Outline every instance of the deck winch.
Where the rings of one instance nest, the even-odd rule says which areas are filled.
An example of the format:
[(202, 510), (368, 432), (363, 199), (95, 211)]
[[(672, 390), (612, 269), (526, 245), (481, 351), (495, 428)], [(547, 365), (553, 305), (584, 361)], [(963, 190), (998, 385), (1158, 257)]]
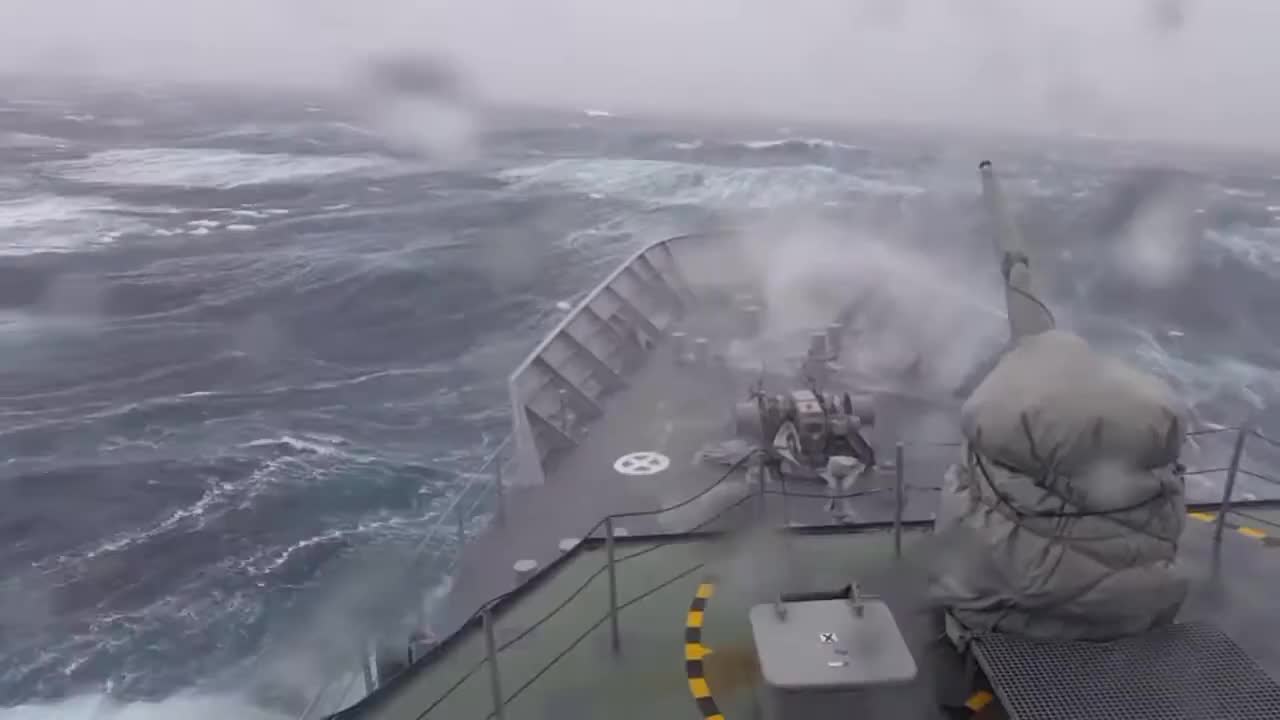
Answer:
[(783, 461), (783, 472), (788, 475), (809, 478), (819, 478), (832, 457), (851, 457), (866, 466), (874, 466), (876, 462), (875, 452), (859, 431), (874, 424), (875, 415), (869, 399), (856, 399), (847, 392), (839, 396), (808, 389), (799, 389), (784, 395), (768, 395), (760, 391), (754, 392), (752, 399), (738, 404), (735, 409), (735, 423), (737, 435), (773, 450)]

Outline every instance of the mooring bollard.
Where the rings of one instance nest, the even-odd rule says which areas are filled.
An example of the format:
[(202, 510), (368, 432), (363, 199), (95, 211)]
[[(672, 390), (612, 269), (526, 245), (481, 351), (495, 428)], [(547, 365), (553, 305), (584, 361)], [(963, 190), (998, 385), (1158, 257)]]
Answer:
[(695, 339), (694, 361), (696, 366), (703, 368), (710, 366), (710, 350), (709, 339), (705, 337), (699, 337)]
[(683, 364), (687, 362), (688, 346), (688, 334), (682, 331), (677, 331), (670, 334), (671, 350), (674, 362), (678, 364)]
[(538, 564), (536, 560), (532, 559), (521, 559), (514, 563), (513, 568), (515, 575), (516, 584), (519, 585), (527, 581), (538, 569)]

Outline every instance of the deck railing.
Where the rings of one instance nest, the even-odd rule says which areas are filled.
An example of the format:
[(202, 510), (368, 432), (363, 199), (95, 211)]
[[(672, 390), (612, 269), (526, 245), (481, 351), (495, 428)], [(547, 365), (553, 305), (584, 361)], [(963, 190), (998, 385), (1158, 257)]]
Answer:
[[(510, 460), (512, 437), (508, 436), (487, 454), (475, 469), (460, 476), (466, 479), (454, 492), (439, 503), (435, 522), (429, 526), (409, 555), (403, 575), (405, 586), (402, 597), (418, 597), (425, 592), (419, 581), (426, 576), (443, 581), (455, 571), (469, 537), (488, 530), (487, 521), (502, 521), (505, 512), (504, 491), (504, 468)], [(311, 696), (309, 703), (298, 716), (299, 720), (312, 720), (342, 708), (371, 691), (372, 678), (366, 661), (349, 671), (341, 671), (329, 676)], [(361, 678), (364, 691), (352, 697)]]
[[(451, 642), (478, 629), (483, 635), (486, 654), (422, 709), (419, 718), (426, 718), (478, 672), (486, 669), (493, 710), (489, 717), (503, 718), (505, 709), (593, 631), (608, 622), (611, 648), (622, 650), (621, 614), (629, 607), (702, 568), (699, 563), (657, 583), (625, 602), (619, 602), (618, 573), (622, 565), (673, 544), (687, 540), (753, 500), (763, 512), (767, 496), (782, 496), (782, 529), (794, 531), (786, 514), (787, 498), (851, 498), (889, 491), (895, 495), (893, 521), (845, 525), (848, 532), (874, 529), (892, 533), (895, 558), (901, 555), (904, 529), (930, 525), (932, 521), (903, 519), (907, 493), (939, 491), (938, 486), (913, 484), (905, 480), (909, 449), (959, 446), (959, 442), (898, 443), (895, 448), (894, 486), (835, 495), (791, 492), (783, 482), (773, 488), (754, 482), (752, 491), (738, 498), (685, 532), (646, 537), (647, 548), (619, 555), (618, 547), (631, 538), (620, 538), (616, 528), (620, 520), (671, 513), (706, 496), (756, 457), (755, 452), (734, 463), (713, 483), (678, 503), (654, 509), (606, 516), (581, 535), (582, 542), (511, 590), (482, 603), (459, 628), (409, 671), (423, 672), (437, 655), (449, 652)], [(451, 573), (479, 516), (476, 512), (486, 498), (494, 499), (494, 507), (482, 515), (500, 520), (504, 511), (502, 463), (510, 444), (503, 442), (446, 504), (438, 519), (419, 544), (412, 563), (416, 571), (429, 568)], [(608, 611), (591, 622), (577, 618), (584, 631), (510, 694), (504, 694), (499, 658), (556, 616), (603, 576), (608, 584)], [(579, 553), (604, 546), (605, 561), (553, 608), (514, 637), (500, 643), (494, 632), (495, 618)], [(1244, 467), (1245, 446), (1250, 438), (1280, 452), (1280, 442), (1251, 427), (1222, 427), (1189, 432), (1188, 437), (1235, 433), (1227, 466), (1185, 470), (1187, 476), (1226, 473), (1221, 500), (1192, 507), (1200, 512), (1215, 512), (1215, 542), (1221, 541), (1226, 516), (1233, 513), (1252, 522), (1279, 528), (1280, 524), (1250, 514), (1235, 497), (1236, 481), (1241, 475), (1280, 486), (1280, 479)], [(341, 674), (325, 683), (299, 719), (310, 720), (347, 705), (355, 682), (364, 672), (356, 671)], [(354, 717), (360, 714), (363, 700), (336, 718)], [(450, 533), (455, 535), (454, 543), (446, 540)], [(419, 571), (405, 574), (417, 578)], [(440, 554), (449, 556), (441, 564)]]

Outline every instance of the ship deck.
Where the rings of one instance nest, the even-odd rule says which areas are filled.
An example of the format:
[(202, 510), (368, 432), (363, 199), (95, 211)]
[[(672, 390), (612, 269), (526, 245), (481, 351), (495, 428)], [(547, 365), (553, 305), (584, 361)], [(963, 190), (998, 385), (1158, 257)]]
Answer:
[[(707, 705), (695, 700), (686, 667), (688, 610), (701, 584), (715, 586), (702, 617), (701, 643), (713, 651), (703, 662), (706, 685), (718, 714), (728, 719), (760, 717), (758, 672), (747, 614), (750, 607), (788, 593), (833, 589), (854, 580), (889, 604), (920, 670), (915, 682), (892, 693), (891, 718), (950, 718), (939, 704), (939, 687), (964, 688), (957, 666), (937, 651), (941, 619), (928, 608), (924, 588), (929, 559), (935, 555), (931, 526), (940, 477), (957, 450), (946, 439), (905, 447), (902, 555), (894, 556), (895, 468), (880, 474), (853, 500), (858, 526), (835, 524), (825, 508), (825, 485), (799, 482), (769, 486), (763, 501), (739, 470), (717, 485), (726, 467), (694, 462), (700, 447), (729, 437), (727, 410), (747, 379), (677, 364), (659, 350), (604, 407), (608, 422), (591, 428), (591, 441), (553, 465), (545, 485), (505, 490), (506, 516), (465, 546), (442, 622), (459, 631), (427, 658), (336, 717), (399, 720), (490, 718), (494, 710), (483, 635), (475, 610), (492, 599), (510, 593), (494, 606), (501, 694), (506, 700), (505, 717), (520, 720), (579, 718), (704, 718)], [(1269, 620), (1270, 600), (1280, 588), (1280, 535), (1280, 500), (1238, 503), (1220, 547), (1213, 544), (1212, 508), (1200, 504), (1186, 526), (1181, 555), (1195, 586), (1179, 620), (1206, 620), (1220, 627), (1274, 677), (1280, 679), (1280, 631)], [(880, 395), (877, 426), (870, 438), (883, 459), (892, 459), (894, 441), (910, 428), (935, 427), (948, 410), (895, 395)], [(599, 521), (609, 513), (638, 513), (615, 523), (628, 534), (616, 540), (621, 652), (611, 650), (606, 552)], [(654, 475), (624, 476), (613, 469), (616, 458), (634, 451), (658, 451), (670, 458), (670, 467)], [(518, 559), (536, 559), (542, 571), (521, 585), (512, 566)], [(671, 512), (654, 512), (714, 487), (697, 501)], [(589, 538), (569, 553), (558, 548), (562, 537)], [(840, 716), (813, 708), (805, 720)]]
[[(759, 512), (760, 505), (744, 499), (759, 488), (746, 483), (744, 471), (696, 460), (699, 449), (732, 438), (731, 412), (734, 402), (745, 398), (751, 378), (714, 370), (681, 365), (661, 349), (629, 380), (629, 388), (603, 400), (604, 421), (588, 427), (588, 440), (553, 464), (543, 486), (506, 488), (503, 503), (506, 510), (487, 531), (464, 547), (448, 609), (440, 620), (450, 627), (466, 617), (482, 602), (512, 588), (515, 582), (514, 563), (527, 558), (544, 566), (555, 559), (562, 539), (584, 537), (607, 515), (628, 515), (615, 521), (615, 527), (630, 536), (650, 536), (739, 526), (742, 514)], [(931, 520), (943, 471), (957, 453), (952, 443), (942, 441), (906, 447), (904, 469), (909, 490), (904, 494), (903, 519)], [(827, 486), (819, 481), (769, 482), (764, 505), (769, 525), (820, 526), (834, 522), (826, 507)], [(949, 412), (908, 397), (884, 395), (877, 398), (877, 423), (867, 437), (884, 460), (893, 461), (894, 443), (904, 428)], [(890, 522), (895, 514), (895, 468), (887, 467), (848, 491), (867, 494), (848, 499), (860, 522)], [(662, 453), (671, 462), (667, 470), (651, 475), (627, 475), (614, 470), (614, 462), (626, 454), (645, 451)], [(715, 486), (698, 500), (671, 511), (659, 512)], [(718, 518), (714, 515), (735, 502), (743, 503)]]
[[(840, 530), (727, 534), (659, 540), (628, 538), (618, 541), (621, 652), (611, 650), (604, 544), (590, 542), (568, 555), (497, 612), (498, 667), (506, 717), (521, 720), (577, 718), (704, 718), (706, 705), (695, 701), (686, 663), (689, 610), (701, 584), (714, 585), (701, 617), (701, 643), (713, 651), (703, 662), (705, 682), (719, 714), (729, 719), (757, 717), (759, 685), (747, 612), (752, 605), (773, 600), (778, 593), (830, 589), (856, 579), (867, 593), (880, 596), (893, 612), (920, 670), (914, 682), (895, 691), (886, 718), (948, 718), (939, 705), (937, 687), (946, 685), (956, 668), (937, 659), (938, 618), (924, 601), (924, 580), (934, 542), (925, 525), (913, 522), (904, 531), (902, 556), (895, 557), (892, 532)], [(1206, 621), (1222, 629), (1272, 677), (1280, 679), (1280, 631), (1271, 620), (1274, 594), (1280, 589), (1280, 550), (1254, 533), (1226, 532), (1219, 547), (1213, 543), (1213, 525), (1202, 518), (1188, 522), (1180, 554), (1194, 586), (1179, 621)], [(493, 716), (492, 688), (481, 629), (474, 623), (439, 649), (430, 663), (415, 667), (394, 683), (396, 691), (376, 694), (340, 717), (481, 719)], [(1254, 527), (1280, 519), (1275, 505), (1250, 506)], [(805, 718), (834, 718), (840, 715), (807, 712)]]
[[(696, 460), (698, 450), (732, 438), (732, 405), (745, 398), (760, 374), (719, 362), (678, 361), (669, 333), (683, 331), (710, 336), (712, 351), (723, 351), (731, 339), (714, 334), (734, 322), (702, 315), (735, 308), (693, 302), (687, 274), (670, 269), (670, 251), (654, 246), (615, 273), (557, 328), (513, 377), (514, 411), (533, 424), (542, 484), (505, 483), (492, 523), (461, 546), (450, 592), (431, 620), (444, 642), (364, 698), (359, 671), (338, 681), (339, 694), (316, 705), (340, 718), (482, 720), (495, 716), (494, 689), (477, 609), (489, 606), (495, 626), (503, 716), (519, 720), (579, 718), (755, 718), (762, 713), (748, 609), (787, 593), (829, 590), (855, 581), (888, 604), (919, 667), (916, 679), (890, 694), (880, 715), (901, 719), (947, 717), (939, 703), (939, 688), (963, 687), (954, 659), (938, 650), (941, 617), (927, 605), (925, 586), (929, 563), (940, 554), (930, 530), (944, 469), (956, 458), (956, 402), (945, 397), (930, 402), (900, 390), (862, 386), (856, 378), (824, 389), (874, 395), (877, 420), (868, 437), (886, 468), (851, 488), (855, 524), (838, 523), (826, 508), (826, 485), (816, 482), (749, 484), (743, 470)], [(1213, 543), (1212, 508), (1195, 507), (1179, 552), (1195, 587), (1179, 619), (1210, 622), (1224, 631), (1274, 678), (1280, 677), (1280, 630), (1269, 620), (1280, 586), (1280, 501), (1239, 502), (1221, 544)], [(614, 516), (620, 651), (612, 649), (604, 518)], [(630, 475), (614, 468), (620, 457), (637, 452), (660, 453), (668, 463), (659, 473)], [(801, 708), (796, 717), (818, 720), (846, 715), (827, 707)], [(804, 385), (793, 378), (770, 377), (767, 392), (784, 393)], [(556, 427), (557, 396), (572, 405), (571, 419)], [(516, 577), (516, 562), (532, 560), (540, 569), (524, 579)], [(701, 594), (700, 630), (690, 632), (695, 598)], [(678, 313), (654, 298), (685, 296)], [(687, 662), (704, 647), (712, 649), (700, 664)], [(583, 539), (572, 550), (561, 547), (564, 539)], [(895, 444), (903, 442), (903, 463), (896, 463)], [(735, 274), (715, 267), (708, 277)], [(900, 514), (902, 534), (892, 531)]]

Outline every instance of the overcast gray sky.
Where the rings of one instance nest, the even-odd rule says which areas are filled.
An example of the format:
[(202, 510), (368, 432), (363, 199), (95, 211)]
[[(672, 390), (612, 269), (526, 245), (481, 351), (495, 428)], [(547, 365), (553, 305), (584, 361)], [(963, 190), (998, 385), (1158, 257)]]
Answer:
[[(1280, 149), (1280, 23), (1280, 3), (1261, 0), (514, 0), (3, 0), (0, 4), (0, 61), (7, 68), (53, 67), (152, 79), (331, 85), (348, 82), (371, 52), (422, 50), (448, 55), (488, 98), (628, 110), (763, 114), (807, 120), (974, 124), (1123, 134), (1154, 139), (1206, 140), (1213, 137)], [(1162, 5), (1181, 10), (1181, 27), (1160, 20)]]

